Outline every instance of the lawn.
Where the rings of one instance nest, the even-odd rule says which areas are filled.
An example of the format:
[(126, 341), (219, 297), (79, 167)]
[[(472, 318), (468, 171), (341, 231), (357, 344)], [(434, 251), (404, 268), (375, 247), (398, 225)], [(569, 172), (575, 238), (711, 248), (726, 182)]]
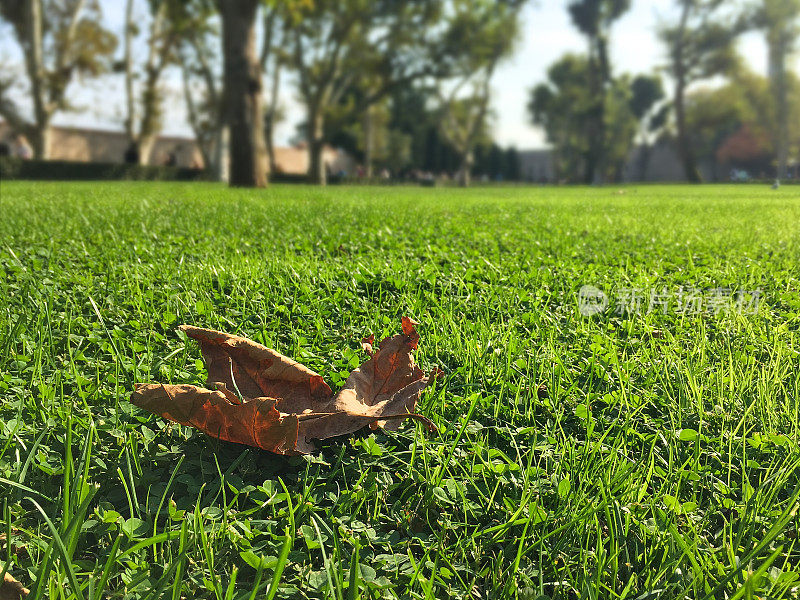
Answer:
[[(0, 564), (32, 590), (30, 598), (229, 598), (544, 598), (798, 598), (800, 551), (796, 514), (800, 499), (800, 188), (760, 186), (446, 189), (276, 186), (264, 191), (231, 190), (211, 184), (3, 182), (0, 188), (0, 494), (3, 527)], [(317, 455), (286, 458), (218, 440), (136, 409), (128, 401), (134, 382), (204, 383), (206, 373), (197, 344), (176, 331), (182, 322), (246, 335), (320, 372), (335, 391), (364, 358), (360, 340), (396, 334), (404, 315), (417, 319), (421, 340), (415, 357), (426, 371), (438, 366), (446, 376), (424, 392), (418, 409), (440, 427), (437, 436), (408, 421), (396, 432), (374, 432), (326, 442)], [(605, 291), (608, 307), (584, 317), (578, 291), (586, 284)]]

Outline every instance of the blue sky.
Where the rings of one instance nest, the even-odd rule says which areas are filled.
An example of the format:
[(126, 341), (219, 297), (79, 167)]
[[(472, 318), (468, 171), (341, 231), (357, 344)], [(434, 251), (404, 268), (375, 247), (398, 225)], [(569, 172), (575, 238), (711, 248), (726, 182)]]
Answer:
[[(587, 43), (571, 26), (566, 8), (567, 0), (540, 0), (524, 9), (522, 35), (515, 54), (500, 67), (493, 82), (494, 137), (503, 145), (514, 145), (522, 149), (542, 147), (546, 144), (541, 131), (529, 124), (526, 112), (529, 90), (545, 78), (547, 67), (566, 52), (583, 52)], [(674, 16), (674, 0), (633, 0), (633, 8), (614, 26), (611, 51), (615, 72), (651, 73), (664, 63), (664, 50), (656, 35), (657, 24)], [(120, 129), (123, 118), (124, 101), (122, 76), (115, 76), (93, 81), (74, 83), (73, 95), (80, 110), (73, 113), (62, 113), (56, 119), (56, 123)], [(167, 98), (165, 114), (165, 133), (186, 135), (190, 133), (185, 117), (179, 74), (176, 69), (167, 76)], [(279, 144), (286, 144), (294, 134), (295, 126), (303, 117), (302, 109), (295, 99), (290, 77), (282, 85), (282, 101), (287, 111), (287, 120), (278, 129), (276, 137)], [(756, 33), (742, 37), (740, 50), (752, 67), (759, 72), (766, 73), (766, 50), (762, 37)], [(21, 70), (21, 55), (7, 27), (0, 28), (0, 74), (9, 69)], [(113, 30), (121, 33), (124, 20), (124, 0), (101, 0), (107, 24)], [(140, 2), (139, 10), (142, 20), (146, 19), (144, 3)]]

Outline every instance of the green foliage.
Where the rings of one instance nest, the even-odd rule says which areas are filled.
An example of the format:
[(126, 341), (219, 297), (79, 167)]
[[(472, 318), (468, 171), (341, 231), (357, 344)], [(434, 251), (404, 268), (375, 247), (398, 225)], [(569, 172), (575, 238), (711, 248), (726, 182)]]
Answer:
[(33, 106), (33, 120), (29, 119), (13, 99), (7, 95), (15, 79), (0, 78), (0, 114), (13, 128), (26, 134), (32, 140), (36, 157), (44, 157), (47, 151), (44, 134), (54, 113), (72, 107), (66, 91), (76, 76), (96, 76), (110, 70), (117, 43), (117, 37), (102, 25), (102, 13), (98, 1), (70, 0), (30, 0), (26, 1), (4, 0), (0, 5), (0, 16), (10, 24), (17, 42), (25, 56), (27, 83)]
[(667, 70), (675, 79), (679, 78), (687, 85), (694, 81), (704, 79), (727, 72), (738, 65), (740, 59), (736, 51), (734, 43), (737, 38), (749, 25), (739, 19), (739, 15), (726, 12), (726, 3), (715, 0), (677, 0), (685, 17), (678, 23), (662, 26), (659, 31), (659, 35), (666, 47), (669, 54)]
[(473, 170), (473, 176), (486, 176), (492, 181), (518, 181), (521, 177), (520, 163), (518, 153), (515, 147), (510, 147), (505, 150), (493, 143), (487, 146), (477, 146), (475, 153), (475, 164)]
[[(757, 137), (763, 139), (768, 156), (775, 156), (774, 142), (769, 134), (778, 126), (774, 100), (768, 79), (740, 66), (730, 74), (728, 81), (718, 87), (699, 88), (687, 96), (687, 120), (692, 141), (699, 158), (710, 161), (716, 159), (718, 150), (734, 134), (746, 127)], [(800, 78), (791, 74), (788, 77), (789, 119), (787, 126), (791, 142), (790, 151), (793, 156), (800, 155)]]
[[(592, 65), (585, 56), (567, 54), (548, 69), (548, 81), (532, 89), (528, 109), (533, 123), (544, 127), (548, 140), (554, 145), (559, 178), (571, 181), (581, 181), (589, 163), (595, 160), (597, 148), (593, 142), (598, 130), (593, 126), (598, 118), (598, 102), (587, 82), (591, 75)], [(622, 164), (629, 154), (638, 130), (638, 120), (634, 111), (644, 109), (643, 100), (634, 96), (636, 90), (626, 76), (614, 80), (604, 93), (604, 108), (602, 113), (604, 138), (602, 175), (604, 179), (620, 179)]]
[(633, 80), (631, 84), (631, 94), (630, 107), (637, 120), (642, 121), (665, 96), (662, 81), (660, 77), (656, 75), (638, 75)]
[[(307, 598), (743, 598), (793, 599), (800, 574), (796, 514), (800, 484), (800, 379), (797, 372), (800, 324), (800, 212), (794, 190), (750, 186), (583, 188), (501, 188), (469, 190), (276, 186), (256, 193), (207, 184), (86, 184), (9, 182), (3, 179), (0, 206), (0, 521), (7, 536), (0, 560), (38, 598), (216, 599)], [(199, 350), (175, 332), (181, 322), (240, 332), (327, 374), (335, 388), (362, 357), (361, 336), (395, 333), (400, 315), (416, 316), (422, 337), (417, 357), (424, 368), (439, 366), (446, 375), (421, 398), (421, 411), (436, 421), (441, 433), (431, 438), (414, 426), (332, 442), (314, 457), (284, 458), (218, 441), (137, 410), (127, 402), (134, 381), (205, 381)], [(693, 287), (764, 291), (757, 314), (677, 314), (674, 310), (627, 316), (612, 310), (590, 318), (579, 316), (574, 299), (583, 283), (613, 290)]]
[(518, 16), (522, 1), (452, 0), (446, 13), (446, 31), (442, 38), (437, 54), (439, 60), (448, 65), (449, 74), (458, 76), (469, 75), (482, 70), (501, 59), (510, 55), (518, 38), (520, 24)]
[(609, 48), (612, 24), (630, 9), (630, 0), (575, 0), (569, 3), (568, 8), (573, 23), (579, 31), (585, 35), (589, 44), (588, 55), (588, 67), (585, 72), (584, 84), (587, 89), (589, 106), (585, 110), (585, 126), (588, 139), (588, 148), (584, 153), (584, 166), (583, 179), (586, 184), (604, 180), (611, 170), (616, 170), (614, 164), (615, 158), (609, 155), (619, 133), (618, 129), (623, 123), (613, 122), (610, 130), (608, 126), (608, 112), (619, 112), (616, 108), (608, 105), (610, 89), (614, 83), (609, 53)]
[(474, 165), (474, 151), (477, 146), (488, 143), (490, 84), (493, 75), (500, 62), (511, 54), (519, 33), (519, 13), (524, 2), (511, 0), (498, 2), (482, 0), (456, 0), (450, 4), (446, 19), (446, 30), (437, 59), (447, 66), (438, 90), (441, 114), (437, 120), (440, 133), (456, 151), (460, 160), (458, 178), (462, 185), (467, 185)]
[(613, 22), (620, 18), (623, 14), (629, 10), (631, 4), (630, 0), (574, 0), (567, 6), (573, 22), (578, 29), (585, 35), (592, 37), (604, 35)]
[[(104, 28), (100, 4), (95, 0), (84, 2), (80, 0), (41, 0), (43, 20), (42, 24), (44, 57), (46, 72), (44, 76), (51, 86), (66, 87), (73, 74), (96, 76), (109, 70), (117, 42), (116, 35)], [(29, 3), (24, 1), (4, 0), (0, 5), (0, 16), (12, 25), (17, 40), (23, 49), (28, 50), (30, 33), (27, 15), (27, 7)], [(77, 19), (72, 23), (75, 7), (80, 2), (86, 5), (83, 10), (77, 13)], [(71, 26), (75, 26), (75, 35), (68, 39), (67, 33)]]
[(797, 46), (797, 38), (800, 33), (800, 0), (761, 0), (752, 3), (750, 17), (752, 26), (766, 30), (768, 44), (782, 46), (782, 52), (789, 53)]

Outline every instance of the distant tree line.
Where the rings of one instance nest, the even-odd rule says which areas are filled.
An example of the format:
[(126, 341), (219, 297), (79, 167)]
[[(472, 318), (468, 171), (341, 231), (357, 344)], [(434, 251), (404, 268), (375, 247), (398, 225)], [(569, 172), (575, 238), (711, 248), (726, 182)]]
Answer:
[[(121, 73), (125, 82), (125, 130), (130, 142), (128, 157), (144, 164), (163, 124), (164, 74), (170, 66), (181, 69), (188, 116), (207, 165), (221, 175), (227, 170), (231, 185), (264, 186), (270, 169), (276, 169), (273, 134), (282, 114), (278, 91), (284, 73), (290, 74), (306, 114), (302, 129), (309, 154), (309, 178), (317, 183), (326, 183), (323, 149), (327, 144), (340, 143), (359, 156), (368, 175), (376, 169), (450, 171), (466, 186), (473, 174), (490, 171), (500, 178), (515, 171), (500, 165), (488, 134), (490, 82), (498, 64), (512, 52), (522, 0), (190, 0), (125, 0), (125, 23), (122, 31), (111, 31), (104, 23), (99, 0), (0, 0), (0, 15), (11, 27), (24, 55), (27, 88), (34, 105), (33, 119), (24, 114), (8, 94), (19, 81), (5, 73), (0, 79), (0, 116), (32, 140), (36, 158), (48, 158), (50, 124), (54, 113), (70, 108), (67, 90), (76, 78)], [(405, 94), (418, 102), (414, 122), (403, 103)]]
[[(546, 81), (532, 88), (528, 108), (532, 122), (543, 127), (554, 150), (556, 174), (561, 180), (597, 183), (622, 179), (622, 170), (635, 145), (639, 144), (639, 176), (643, 177), (650, 150), (655, 141), (669, 141), (677, 150), (686, 179), (691, 182), (701, 182), (700, 163), (737, 166), (761, 173), (772, 173), (779, 179), (786, 177), (789, 155), (800, 157), (800, 80), (787, 66), (800, 38), (800, 0), (756, 0), (743, 4), (714, 0), (675, 0), (675, 21), (662, 22), (657, 33), (667, 57), (659, 72), (634, 76), (615, 73), (608, 52), (614, 24), (630, 9), (630, 0), (575, 0), (566, 5), (574, 25), (587, 38), (587, 52), (566, 54), (549, 68)], [(744, 32), (756, 30), (764, 33), (769, 52), (768, 77), (761, 77), (746, 69), (734, 43)], [(718, 76), (726, 80), (721, 87), (697, 85)], [(667, 91), (661, 73), (668, 74), (672, 88)]]
[[(298, 131), (309, 152), (309, 179), (320, 184), (328, 179), (322, 153), (327, 144), (344, 148), (359, 160), (367, 177), (388, 168), (392, 173), (449, 173), (464, 186), (476, 177), (510, 180), (521, 176), (517, 151), (498, 148), (491, 138), (491, 82), (499, 64), (513, 53), (520, 31), (520, 12), (526, 0), (149, 0), (124, 0), (125, 22), (120, 32), (106, 26), (99, 0), (0, 0), (0, 16), (9, 26), (25, 57), (25, 86), (34, 110), (22, 111), (9, 93), (21, 83), (17, 75), (0, 72), (0, 116), (31, 140), (36, 157), (47, 158), (50, 150), (50, 125), (54, 114), (71, 108), (69, 87), (77, 79), (114, 75), (125, 79), (124, 125), (131, 159), (144, 164), (163, 123), (166, 71), (180, 71), (187, 114), (207, 166), (232, 185), (263, 186), (277, 166), (273, 133), (284, 115), (278, 90), (288, 76), (306, 115)], [(543, 127), (553, 148), (558, 179), (591, 183), (619, 180), (636, 145), (642, 170), (652, 145), (668, 139), (678, 150), (687, 180), (700, 181), (700, 163), (712, 156), (732, 164), (755, 165), (785, 177), (789, 157), (799, 155), (798, 79), (788, 66), (799, 36), (800, 0), (751, 0), (744, 4), (713, 0), (675, 0), (674, 22), (661, 23), (658, 33), (666, 56), (660, 72), (634, 75), (616, 72), (609, 50), (616, 23), (630, 8), (631, 0), (574, 0), (566, 4), (571, 20), (586, 40), (586, 51), (567, 54), (549, 67), (546, 80), (532, 88), (528, 107), (532, 122)], [(752, 29), (763, 32), (769, 48), (769, 73), (766, 79), (747, 71), (734, 48), (739, 35)], [(722, 90), (697, 85), (719, 75), (727, 79)]]

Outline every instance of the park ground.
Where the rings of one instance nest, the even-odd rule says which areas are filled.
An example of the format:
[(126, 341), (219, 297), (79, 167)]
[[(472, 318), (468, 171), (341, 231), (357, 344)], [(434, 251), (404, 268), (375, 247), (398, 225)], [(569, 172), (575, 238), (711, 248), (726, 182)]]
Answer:
[[(38, 598), (273, 598), (755, 598), (797, 598), (800, 575), (797, 515), (800, 488), (800, 188), (755, 186), (641, 186), (590, 188), (493, 187), (472, 189), (275, 186), (265, 190), (231, 190), (212, 184), (116, 183), (29, 183), (0, 183), (0, 536), (0, 562)], [(317, 455), (287, 458), (219, 441), (137, 409), (127, 402), (135, 381), (203, 384), (205, 373), (198, 346), (177, 334), (177, 325), (187, 323), (246, 335), (310, 366), (336, 390), (362, 360), (361, 337), (396, 334), (404, 314), (420, 322), (417, 362), (446, 374), (421, 397), (420, 410), (440, 427), (436, 436), (409, 422), (396, 433), (380, 432), (327, 442)], [(578, 291), (587, 284), (605, 292), (609, 305), (596, 315), (582, 316)]]

